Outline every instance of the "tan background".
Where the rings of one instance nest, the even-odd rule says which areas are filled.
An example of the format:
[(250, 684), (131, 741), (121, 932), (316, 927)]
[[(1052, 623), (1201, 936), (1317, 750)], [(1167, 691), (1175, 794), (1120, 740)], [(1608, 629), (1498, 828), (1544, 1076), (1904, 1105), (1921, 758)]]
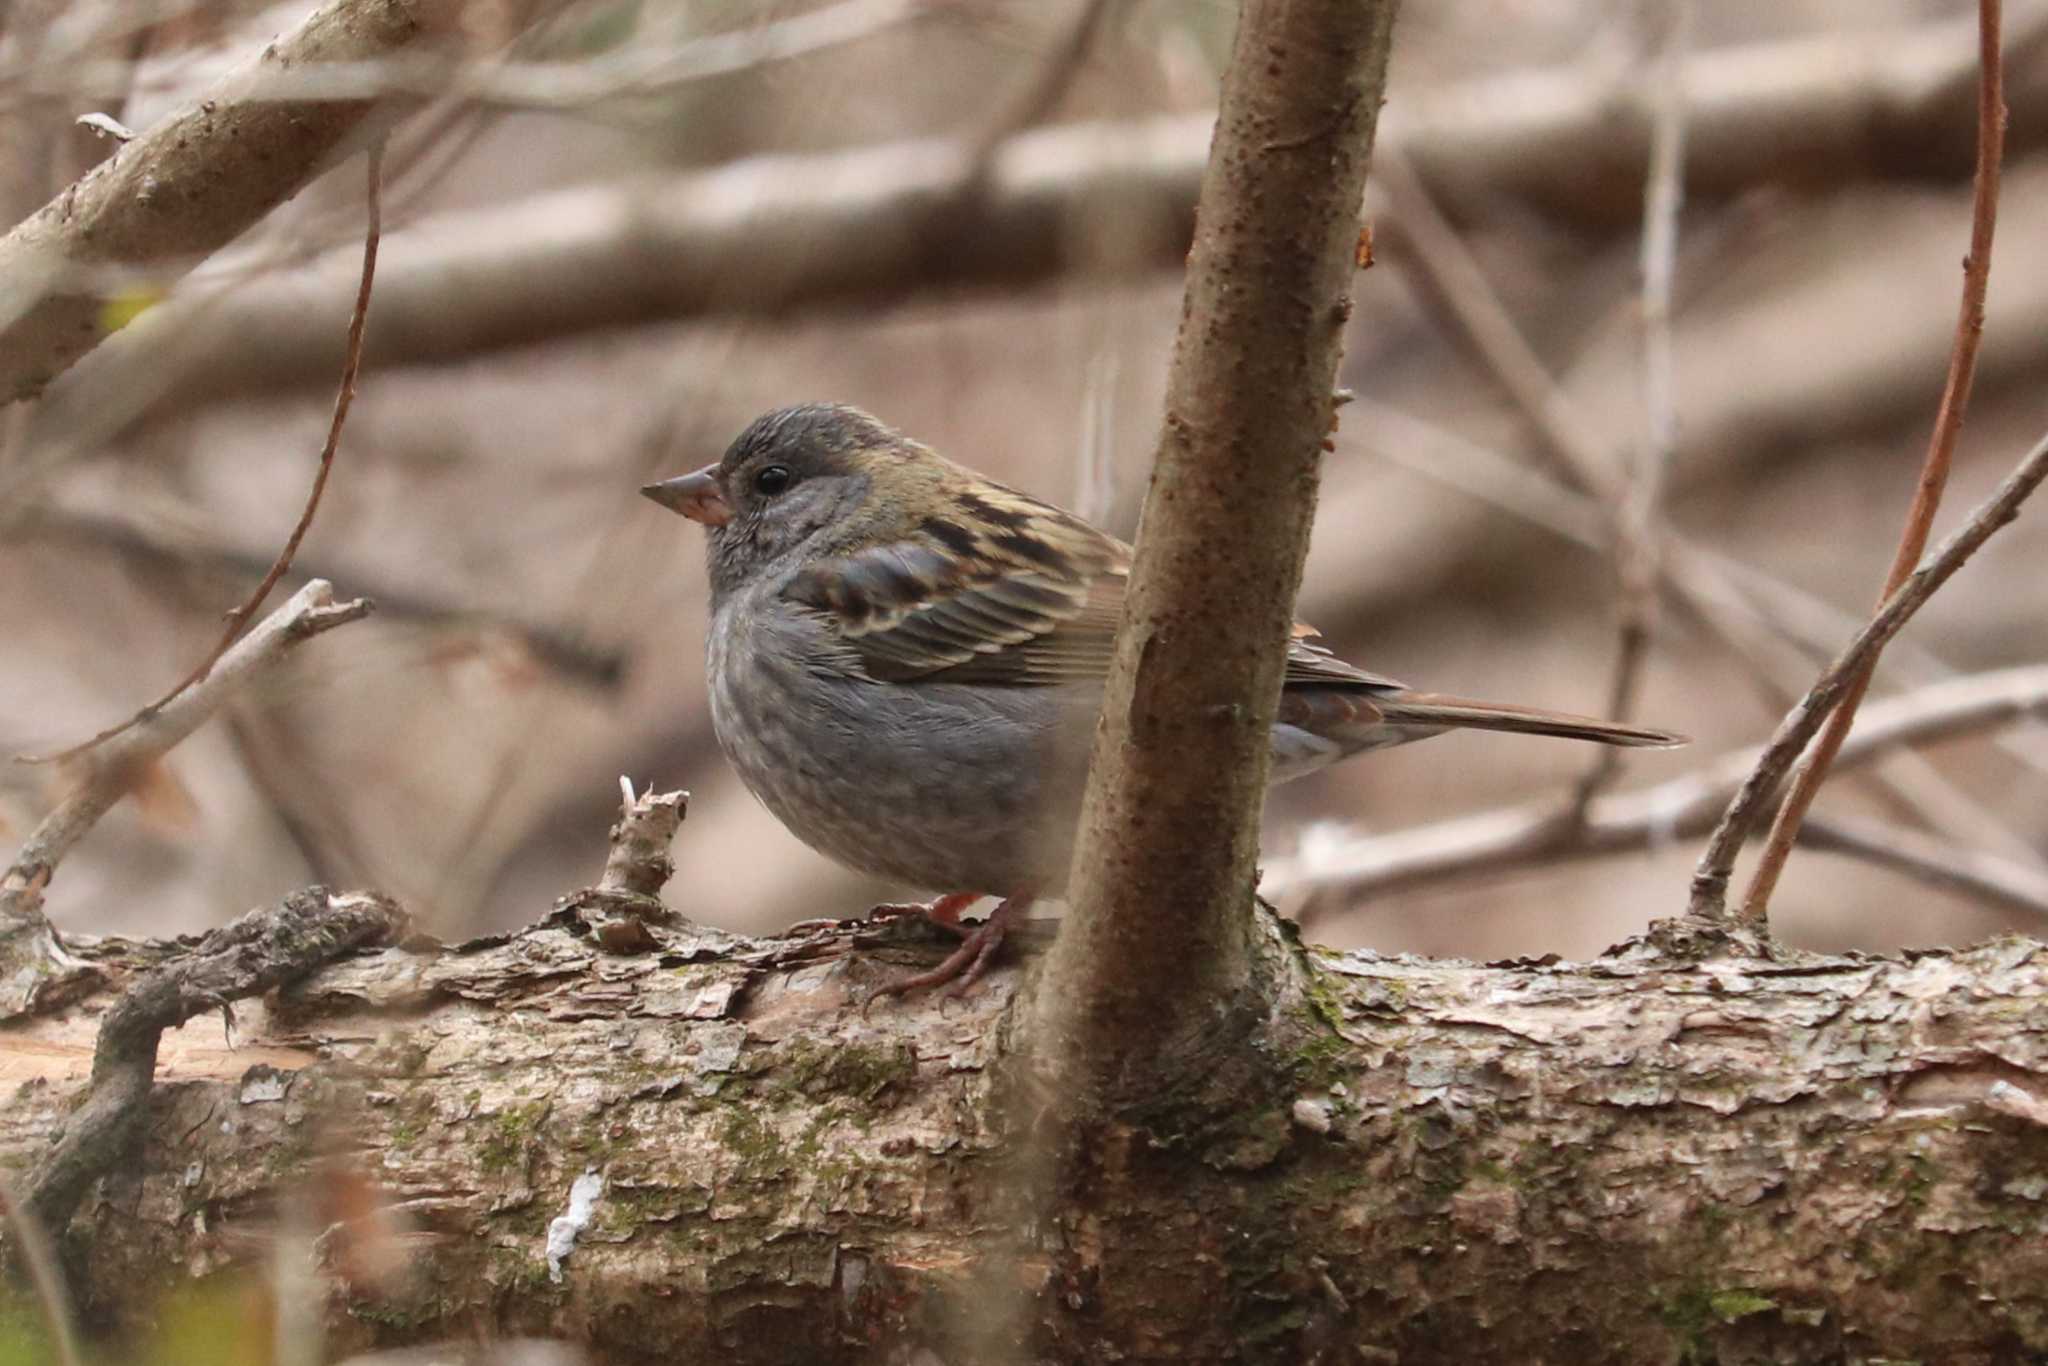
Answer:
[[(893, 889), (859, 884), (785, 834), (739, 787), (712, 744), (703, 702), (700, 534), (635, 496), (645, 478), (706, 462), (761, 408), (810, 398), (855, 401), (968, 464), (1130, 530), (1180, 301), (1174, 277), (1043, 285), (1019, 293), (910, 291), (890, 308), (626, 327), (439, 366), (369, 372), (302, 565), (393, 609), (305, 649), (283, 685), (239, 703), (173, 754), (148, 803), (124, 803), (63, 866), (48, 904), (62, 927), (160, 932), (199, 929), (313, 879), (388, 889), (451, 937), (525, 922), (597, 872), (620, 775), (694, 792), (669, 899), (689, 916), (743, 930), (854, 910)], [(1689, 206), (1679, 281), (1680, 448), (1669, 513), (1688, 534), (1858, 612), (1881, 580), (1935, 406), (1940, 362), (1891, 376), (1882, 357), (1944, 346), (1968, 224), (1965, 160), (1940, 177), (1872, 171), (1821, 193), (1780, 182), (1760, 140), (1755, 190)], [(297, 515), (333, 397), (326, 386), (175, 409), (8, 492), (0, 515), (0, 748), (59, 747), (130, 711), (188, 668), (229, 606), (273, 551)], [(387, 262), (401, 259), (404, 224), (455, 207), (509, 203), (548, 189), (769, 153), (984, 130), (1061, 48), (1075, 4), (950, 2), (862, 41), (615, 108), (453, 120), (435, 146), (396, 149)], [(1578, 710), (1600, 709), (1613, 651), (1613, 575), (1599, 557), (1386, 458), (1362, 402), (1331, 461), (1301, 609), (1347, 657), (1421, 686)], [(1694, 842), (1659, 851), (1319, 908), (1316, 937), (1398, 952), (1584, 955), (1681, 906)], [(1634, 232), (1596, 233), (1464, 185), (1457, 204), (1470, 241), (1540, 353), (1621, 450), (1635, 433)], [(1368, 758), (1277, 793), (1269, 807), (1268, 849), (1287, 852), (1310, 821), (1380, 831), (1564, 790), (1588, 756), (1556, 741), (1467, 734)], [(1568, 65), (1625, 93), (1643, 62), (1641, 26), (1627, 6), (1503, 2), (1404, 15), (1390, 107), (1517, 67)], [(1359, 278), (1344, 380), (1361, 396), (1515, 456), (1528, 448), (1522, 424), (1389, 260)], [(1984, 494), (2042, 427), (2039, 317), (2006, 304), (2005, 282), (2043, 275), (2048, 168), (2024, 156), (2009, 167), (1983, 383), (1943, 525)], [(1050, 117), (1065, 122), (1203, 108), (1228, 41), (1229, 5), (1117, 2)], [(1830, 856), (1798, 855), (1775, 905), (1781, 932), (1816, 948), (1966, 941), (2033, 923)], [(2038, 512), (2006, 532), (1910, 629), (1913, 643), (1968, 671), (2048, 656), (2048, 539)], [(1692, 750), (1631, 757), (1624, 785), (1670, 777), (1771, 727), (1742, 667), (1669, 615), (1650, 664), (1644, 719), (1696, 735)], [(107, 150), (71, 119), (105, 102), (46, 95), (7, 106), (0, 194), (18, 219)], [(580, 6), (550, 28), (540, 54), (563, 57), (787, 18), (801, 6), (653, 2)], [(1982, 738), (1929, 755), (1990, 820), (1981, 842), (2016, 853), (2048, 851), (2048, 778)], [(1701, 4), (1696, 47), (1966, 16), (1958, 3), (1743, 3)], [(234, 250), (243, 259), (348, 242), (360, 225), (361, 171), (335, 172)], [(153, 61), (245, 53), (296, 16), (203, 10), (154, 36)], [(0, 845), (16, 842), (56, 793), (49, 769), (0, 772)], [(1746, 395), (1812, 374), (1796, 422), (1730, 424)], [(1841, 783), (1822, 808), (1876, 811), (1865, 788)], [(1094, 431), (1108, 469), (1091, 484), (1079, 456)], [(139, 127), (169, 98), (143, 94), (121, 109)], [(0, 471), (20, 471), (38, 452), (10, 441)], [(567, 646), (623, 662), (615, 681)]]

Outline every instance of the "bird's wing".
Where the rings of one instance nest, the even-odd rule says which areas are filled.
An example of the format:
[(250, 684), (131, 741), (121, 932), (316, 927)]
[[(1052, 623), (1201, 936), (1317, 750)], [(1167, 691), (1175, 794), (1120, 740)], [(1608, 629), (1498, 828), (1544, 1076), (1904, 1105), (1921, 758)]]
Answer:
[(959, 495), (958, 517), (928, 517), (905, 537), (861, 546), (798, 573), (783, 596), (822, 615), (865, 675), (880, 681), (932, 679), (1036, 686), (1101, 677), (1107, 669), (1130, 553), (1127, 545), (1056, 508), (1009, 489), (985, 485)]
[[(784, 590), (785, 598), (820, 613), (849, 652), (849, 662), (871, 680), (894, 682), (921, 680), (1024, 686), (1100, 681), (1108, 671), (1130, 565), (1130, 547), (1073, 516), (1014, 490), (987, 485), (963, 497), (973, 501), (958, 520), (928, 519), (908, 538), (863, 546), (801, 571)], [(1379, 691), (1402, 685), (1350, 665), (1315, 643), (1312, 627), (1296, 626), (1284, 677), (1289, 685), (1318, 684)]]

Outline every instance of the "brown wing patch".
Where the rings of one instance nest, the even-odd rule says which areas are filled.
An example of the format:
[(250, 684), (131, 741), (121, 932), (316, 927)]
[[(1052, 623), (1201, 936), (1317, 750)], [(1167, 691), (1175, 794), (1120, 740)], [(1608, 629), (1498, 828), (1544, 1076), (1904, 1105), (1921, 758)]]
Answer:
[(1002, 486), (978, 480), (933, 460), (938, 476), (954, 475), (938, 489), (944, 509), (796, 575), (784, 596), (826, 616), (867, 675), (887, 682), (943, 676), (950, 681), (1037, 684), (1100, 676), (1106, 672), (1129, 554), (1127, 546), (1057, 508)]
[[(854, 666), (880, 681), (930, 680), (1028, 686), (1100, 680), (1108, 671), (1130, 566), (1130, 547), (1054, 506), (985, 480), (927, 453), (920, 463), (937, 486), (929, 490), (940, 511), (924, 513), (797, 575), (784, 591), (786, 598), (820, 612), (836, 629)], [(1288, 650), (1285, 686), (1360, 693), (1398, 689), (1401, 684), (1345, 663), (1319, 644), (1313, 628), (1296, 624)]]

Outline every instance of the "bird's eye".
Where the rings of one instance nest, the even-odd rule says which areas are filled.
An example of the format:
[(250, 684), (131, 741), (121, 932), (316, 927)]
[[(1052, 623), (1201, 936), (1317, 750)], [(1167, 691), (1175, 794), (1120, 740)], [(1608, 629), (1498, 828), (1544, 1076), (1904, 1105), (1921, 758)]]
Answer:
[(793, 481), (792, 473), (787, 467), (779, 465), (769, 465), (760, 469), (754, 477), (753, 483), (757, 491), (764, 496), (774, 496), (786, 490)]

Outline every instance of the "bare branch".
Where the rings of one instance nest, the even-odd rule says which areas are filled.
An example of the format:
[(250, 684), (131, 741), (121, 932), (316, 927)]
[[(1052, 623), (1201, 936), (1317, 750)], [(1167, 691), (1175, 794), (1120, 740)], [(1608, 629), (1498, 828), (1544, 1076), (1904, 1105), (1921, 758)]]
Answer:
[(315, 476), (302, 511), (286, 542), (245, 600), (226, 614), (226, 627), (206, 657), (170, 690), (126, 720), (56, 754), (37, 757), (32, 762), (59, 761), (74, 758), (155, 715), (174, 698), (203, 679), (258, 612), (276, 584), (288, 572), (321, 502), (347, 416), (355, 396), (368, 308), (373, 287), (381, 228), (380, 183), (383, 146), (381, 142), (371, 144), (367, 158), (367, 218), (359, 286), (347, 328), (343, 368), (328, 432), (319, 455)]
[[(1268, 861), (1261, 888), (1276, 897), (1360, 896), (1612, 852), (1653, 848), (1707, 832), (1722, 808), (1755, 770), (1764, 752), (1759, 746), (1727, 754), (1688, 774), (1645, 789), (1597, 797), (1578, 824), (1554, 801), (1539, 801), (1403, 831), (1337, 839), (1316, 833), (1296, 855)], [(2030, 665), (1945, 681), (1869, 705), (1843, 748), (1838, 762), (1847, 769), (1908, 748), (2048, 714), (2048, 665)]]
[[(1855, 632), (1862, 621), (1798, 586), (1667, 530), (1660, 565), (1660, 590), (1702, 619), (1746, 667), (1761, 700), (1777, 715), (1791, 708), (1814, 663), (1825, 661), (1843, 635)], [(1510, 459), (1397, 409), (1365, 401), (1357, 429), (1370, 433), (1374, 457), (1458, 490), (1593, 551), (1607, 550), (1613, 543), (1612, 523), (1599, 504)], [(1873, 788), (1885, 802), (1957, 840), (1993, 841), (2009, 860), (2040, 861), (2029, 843), (1914, 752), (1898, 749), (1871, 766)], [(1961, 672), (1922, 647), (1896, 641), (1890, 653), (1907, 686), (1959, 677)], [(2048, 776), (2048, 728), (2031, 723), (2001, 733), (1995, 743), (2028, 768)], [(1693, 606), (1696, 602), (1712, 608), (1711, 618)]]
[[(1984, 312), (1998, 204), (2006, 122), (2001, 35), (2001, 0), (1979, 0), (1980, 52), (1978, 147), (1974, 181), (1970, 249), (1964, 261), (1962, 294), (1946, 384), (1911, 508), (1879, 601), (1895, 592), (1920, 560), (1930, 535), (1969, 404), (1984, 325)], [(1814, 745), (1796, 768), (1787, 794), (1776, 815), (1745, 897), (1740, 918), (1756, 928), (1766, 925), (1769, 898), (1787, 860), (1801, 822), (1853, 722), (1878, 658), (1875, 649), (1849, 685)]]
[(0, 240), (0, 404), (31, 396), (102, 341), (129, 311), (113, 305), (143, 288), (161, 289), (293, 195), (358, 140), (374, 138), (411, 105), (367, 100), (291, 102), (251, 98), (247, 88), (269, 70), (364, 59), (410, 50), (453, 35), (465, 8), (454, 0), (330, 0), (290, 35), (268, 46), (256, 61), (195, 105), (163, 121), (125, 146)]
[(1693, 873), (1690, 912), (1695, 918), (1717, 922), (1726, 919), (1726, 889), (1740, 845), (1761, 814), (1762, 808), (1834, 705), (1845, 695), (1856, 677), (1944, 582), (1996, 532), (2016, 517), (2021, 507), (2048, 474), (2048, 437), (2034, 446), (1993, 496), (1912, 573), (1820, 677), (1799, 704), (1780, 724), (1752, 772), (1729, 805)]
[[(1789, 705), (1730, 610), (1737, 598), (1714, 559), (1672, 548), (1661, 558), (1639, 540), (1646, 529), (1628, 514), (1630, 495), (1593, 424), (1553, 378), (1458, 233), (1437, 209), (1426, 187), (1397, 157), (1388, 155), (1379, 180), (1395, 206), (1389, 233), (1411, 249), (1404, 260), (1414, 268), (1418, 283), (1479, 362), (1524, 414), (1536, 439), (1535, 451), (1562, 484), (1595, 499), (1606, 525), (1599, 537), (1627, 574), (1653, 576), (1659, 587), (1755, 671), (1777, 708)], [(1878, 775), (1886, 790), (1918, 812), (1955, 805), (1919, 795), (1925, 781), (1900, 782), (1895, 773)], [(1604, 767), (1593, 767), (1580, 786), (1581, 804), (1607, 775)]]
[[(278, 665), (293, 645), (368, 614), (372, 605), (365, 599), (336, 603), (329, 582), (314, 579), (227, 652), (206, 678), (171, 701), (153, 716), (84, 756), (90, 766), (73, 791), (33, 831), (0, 879), (0, 931), (41, 919), (42, 892), (62, 858), (125, 793), (135, 774), (179, 743), (253, 677)], [(0, 1017), (19, 1006), (9, 998), (0, 998)]]
[[(403, 582), (403, 573), (380, 579), (389, 566), (349, 563), (345, 575), (295, 558), (286, 580), (347, 578), (378, 605), (379, 615), (388, 620), (413, 620), (439, 628), (503, 636), (515, 642), (525, 655), (572, 684), (606, 693), (616, 693), (631, 657), (622, 647), (594, 641), (576, 627), (535, 620), (510, 610), (463, 602), (429, 588)], [(173, 586), (189, 572), (214, 588), (213, 579), (241, 582), (261, 576), (275, 559), (271, 551), (259, 552), (158, 525), (158, 519), (125, 507), (113, 513), (89, 513), (43, 507), (31, 510), (9, 526), (14, 537), (74, 545), (91, 554), (113, 553), (133, 560), (144, 583), (157, 588)]]
[[(1615, 541), (1619, 638), (1606, 715), (1619, 721), (1632, 719), (1643, 667), (1647, 662), (1659, 595), (1661, 498), (1678, 440), (1673, 317), (1680, 209), (1682, 204), (1685, 134), (1683, 63), (1692, 28), (1692, 0), (1664, 0), (1655, 17), (1659, 29), (1654, 60), (1645, 70), (1654, 110), (1640, 252), (1643, 428), (1635, 463), (1614, 519), (1620, 532)], [(1577, 791), (1580, 809), (1620, 772), (1622, 751), (1609, 747), (1595, 757)]]
[[(571, 61), (472, 60), (461, 64), (406, 53), (262, 70), (246, 86), (250, 98), (302, 102), (374, 100), (396, 96), (455, 100), (474, 108), (573, 112), (617, 101), (660, 97), (684, 85), (802, 57), (864, 39), (932, 12), (931, 0), (838, 0), (816, 9), (769, 22), (748, 24), (663, 49), (636, 43), (602, 55)], [(0, 83), (13, 97), (0, 102), (0, 109), (27, 96), (90, 97), (133, 90), (152, 94), (166, 87), (166, 80), (138, 80), (135, 62), (90, 59), (59, 62), (45, 60), (0, 69)]]
[(1592, 495), (1608, 505), (1610, 521), (1622, 498), (1621, 478), (1601, 440), (1531, 346), (1452, 223), (1439, 208), (1419, 174), (1395, 145), (1381, 150), (1374, 184), (1385, 194), (1390, 211), (1381, 224), (1382, 237), (1402, 250), (1402, 261), (1414, 267), (1410, 275), (1495, 382), (1523, 414), (1537, 439), (1535, 452), (1556, 479), (1572, 490)]

